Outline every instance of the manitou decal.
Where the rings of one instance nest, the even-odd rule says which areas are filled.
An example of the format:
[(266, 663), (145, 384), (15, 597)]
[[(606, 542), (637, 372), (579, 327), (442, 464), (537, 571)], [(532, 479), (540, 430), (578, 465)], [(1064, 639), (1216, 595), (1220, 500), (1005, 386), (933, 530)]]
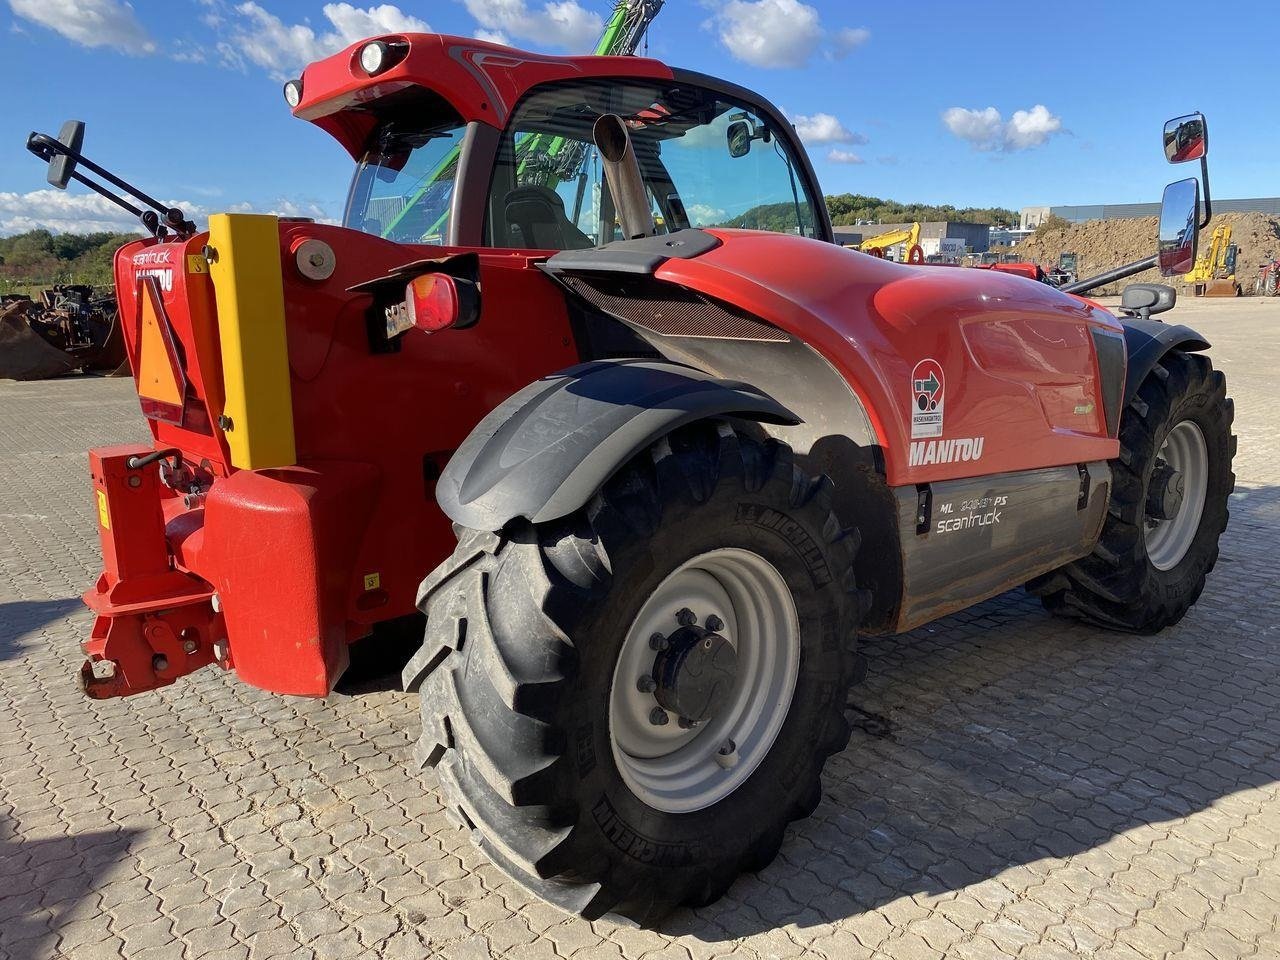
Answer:
[(985, 437), (972, 437), (940, 440), (915, 441), (910, 444), (909, 465), (913, 467), (928, 465), (977, 461), (981, 459)]
[(912, 438), (940, 437), (943, 433), (944, 417), (944, 377), (941, 364), (932, 358), (918, 361), (912, 372), (912, 405)]
[(159, 250), (146, 250), (133, 255), (132, 262), (135, 269), (135, 280), (146, 277), (155, 277), (163, 291), (168, 292), (172, 291), (173, 277), (173, 270), (170, 249), (161, 249)]

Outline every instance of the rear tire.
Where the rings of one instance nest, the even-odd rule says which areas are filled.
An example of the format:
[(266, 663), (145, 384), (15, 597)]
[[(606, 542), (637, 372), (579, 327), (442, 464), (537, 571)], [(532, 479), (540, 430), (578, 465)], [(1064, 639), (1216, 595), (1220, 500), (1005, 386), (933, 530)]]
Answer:
[(1276, 296), (1280, 289), (1280, 269), (1272, 268), (1267, 274), (1264, 285), (1264, 291), (1265, 295), (1271, 297)]
[[(852, 569), (858, 534), (841, 529), (830, 507), (830, 481), (807, 478), (793, 465), (790, 448), (774, 441), (757, 442), (723, 424), (700, 424), (678, 431), (616, 474), (587, 507), (562, 520), (536, 525), (517, 520), (500, 532), (460, 530), (457, 552), (423, 582), (418, 602), (428, 617), (425, 645), (405, 669), (406, 689), (420, 689), (423, 729), (417, 757), (435, 768), (445, 804), (494, 863), (523, 886), (564, 910), (592, 919), (613, 911), (650, 924), (678, 905), (703, 905), (719, 898), (742, 870), (759, 870), (775, 858), (788, 822), (810, 815), (820, 800), (820, 773), (828, 757), (846, 746), (850, 732), (843, 710), (854, 667), (853, 633), (864, 601), (854, 588)], [(754, 556), (749, 566), (788, 594), (796, 647), (790, 685), (777, 727), (750, 752), (743, 739), (743, 773), (702, 741), (718, 731), (719, 713), (693, 727), (678, 726), (675, 713), (657, 729), (675, 744), (660, 762), (702, 753), (710, 771), (736, 780), (727, 794), (666, 795), (619, 751), (616, 692), (635, 698), (635, 650), (629, 639), (669, 579), (700, 557)], [(719, 627), (744, 657), (748, 618), (729, 610)], [(769, 593), (753, 586), (737, 595), (755, 599)], [(741, 665), (733, 690), (746, 688)]]
[[(1054, 614), (1077, 618), (1112, 629), (1149, 634), (1178, 622), (1198, 599), (1218, 556), (1218, 540), (1228, 520), (1228, 499), (1235, 486), (1231, 465), (1237, 443), (1231, 432), (1234, 410), (1222, 373), (1214, 370), (1208, 357), (1174, 350), (1163, 357), (1121, 415), (1119, 458), (1111, 462), (1113, 477), (1111, 499), (1100, 540), (1091, 554), (1028, 583), (1028, 590), (1040, 596), (1045, 607)], [(1188, 494), (1172, 516), (1158, 520), (1153, 487), (1160, 487), (1167, 457), (1181, 472)]]

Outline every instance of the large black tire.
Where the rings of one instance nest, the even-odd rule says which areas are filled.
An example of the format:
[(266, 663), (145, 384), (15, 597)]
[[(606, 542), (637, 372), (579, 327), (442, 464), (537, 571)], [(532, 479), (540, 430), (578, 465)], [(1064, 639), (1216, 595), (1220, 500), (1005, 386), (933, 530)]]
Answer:
[[(1027, 584), (1050, 612), (1122, 631), (1150, 634), (1177, 623), (1197, 600), (1218, 557), (1218, 540), (1228, 521), (1228, 500), (1236, 481), (1231, 466), (1237, 443), (1231, 430), (1235, 407), (1226, 393), (1225, 375), (1214, 370), (1208, 357), (1174, 350), (1164, 356), (1141, 386), (1121, 417), (1119, 458), (1111, 462), (1113, 481), (1109, 510), (1099, 542), (1091, 554)], [(1183, 558), (1168, 570), (1157, 569), (1147, 551), (1148, 494), (1159, 453), (1171, 430), (1182, 421), (1190, 421), (1200, 428), (1206, 444), (1208, 473), (1204, 507), (1194, 537)]]
[[(650, 924), (677, 906), (706, 904), (720, 897), (741, 871), (761, 869), (776, 856), (788, 822), (810, 815), (820, 800), (820, 774), (827, 758), (845, 747), (851, 733), (843, 712), (854, 669), (854, 635), (865, 597), (855, 590), (852, 571), (858, 533), (841, 529), (831, 509), (829, 480), (809, 478), (794, 466), (790, 448), (775, 441), (757, 441), (723, 423), (703, 423), (678, 431), (614, 475), (586, 508), (561, 521), (534, 526), (519, 520), (500, 532), (460, 530), (456, 553), (424, 581), (418, 602), (428, 617), (425, 646), (405, 670), (406, 688), (420, 686), (423, 729), (418, 748), (419, 761), (435, 768), (445, 804), (496, 866), (544, 900), (589, 919), (613, 912)], [(794, 696), (780, 732), (759, 766), (735, 791), (706, 809), (672, 815), (643, 803), (623, 780), (611, 751), (608, 707), (615, 663), (625, 634), (646, 597), (679, 563), (722, 547), (741, 547), (767, 559), (787, 582), (800, 620), (800, 664)]]
[(1267, 296), (1276, 296), (1280, 289), (1280, 269), (1272, 268), (1267, 274), (1264, 284), (1264, 294)]

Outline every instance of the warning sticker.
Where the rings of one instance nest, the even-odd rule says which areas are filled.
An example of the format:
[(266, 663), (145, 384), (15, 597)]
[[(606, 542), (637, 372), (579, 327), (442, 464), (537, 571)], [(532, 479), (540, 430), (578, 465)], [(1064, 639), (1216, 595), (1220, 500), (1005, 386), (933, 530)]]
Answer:
[(912, 373), (912, 421), (911, 438), (939, 437), (943, 434), (944, 418), (944, 377), (941, 364), (932, 359), (925, 359), (916, 364)]
[(103, 529), (110, 530), (110, 518), (106, 493), (99, 488), (96, 492), (96, 497), (99, 521)]

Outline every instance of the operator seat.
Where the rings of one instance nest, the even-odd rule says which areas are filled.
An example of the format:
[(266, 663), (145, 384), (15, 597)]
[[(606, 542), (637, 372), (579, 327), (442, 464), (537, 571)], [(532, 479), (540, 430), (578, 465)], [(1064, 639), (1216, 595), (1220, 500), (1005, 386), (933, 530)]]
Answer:
[(563, 200), (554, 190), (543, 186), (532, 185), (519, 187), (507, 193), (504, 199), (504, 211), (512, 243), (525, 248), (558, 250), (575, 249), (588, 249), (594, 246), (593, 241), (579, 230), (566, 216)]

